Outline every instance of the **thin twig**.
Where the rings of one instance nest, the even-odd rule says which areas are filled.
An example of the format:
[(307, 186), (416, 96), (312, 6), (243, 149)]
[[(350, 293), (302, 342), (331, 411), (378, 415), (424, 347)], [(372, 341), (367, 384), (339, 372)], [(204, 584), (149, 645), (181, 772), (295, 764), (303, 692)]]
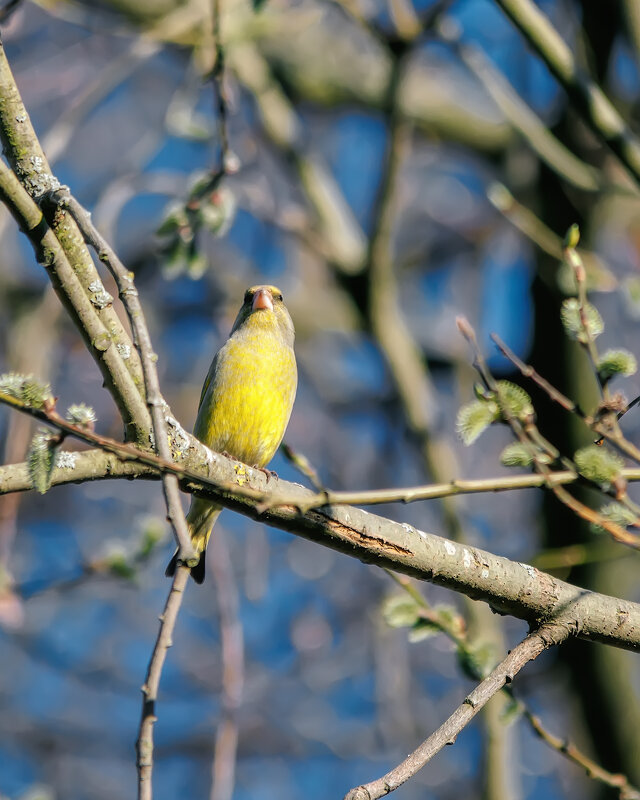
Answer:
[(234, 786), (238, 739), (238, 714), (242, 701), (244, 682), (244, 645), (243, 628), (239, 613), (239, 602), (238, 591), (224, 531), (217, 526), (216, 533), (210, 546), (212, 550), (212, 568), (220, 623), (222, 670), (222, 718), (218, 725), (212, 770), (212, 785), (209, 800), (231, 800)]
[[(501, 401), (500, 389), (489, 369), (478, 344), (476, 334), (469, 322), (463, 318), (458, 318), (458, 328), (473, 349), (475, 366), (487, 387), (495, 396), (504, 419), (510, 426), (515, 435), (527, 451), (536, 470), (546, 478), (551, 476), (551, 471), (539, 456), (542, 444), (547, 453), (546, 441), (541, 437), (532, 420), (527, 422), (526, 426), (516, 418), (507, 405)], [(554, 484), (546, 484), (561, 502), (586, 521), (596, 524), (606, 530), (617, 541), (635, 549), (640, 549), (640, 537), (631, 534), (619, 525), (603, 516), (581, 502), (562, 487)], [(602, 487), (592, 481), (594, 487), (602, 492)]]
[(523, 376), (530, 379), (540, 387), (549, 397), (553, 401), (569, 412), (575, 413), (583, 419), (586, 419), (586, 415), (571, 399), (567, 397), (558, 390), (548, 381), (544, 378), (531, 366), (522, 361), (503, 341), (496, 333), (492, 333), (490, 337), (494, 342), (502, 354), (516, 366)]
[[(600, 436), (596, 443), (599, 444), (605, 439), (623, 454), (640, 463), (640, 449), (624, 437), (618, 425), (613, 428), (602, 419), (598, 420), (584, 413), (580, 407), (560, 392), (545, 379), (531, 366), (522, 361), (494, 332), (491, 337), (503, 355), (517, 367), (522, 375), (534, 381), (553, 400), (569, 411), (574, 413), (581, 418), (588, 427)], [(640, 401), (640, 396), (630, 403), (616, 415), (618, 420)]]
[(601, 396), (606, 400), (610, 397), (608, 387), (601, 382), (598, 368), (599, 356), (587, 314), (588, 305), (586, 281), (586, 271), (581, 258), (574, 246), (567, 245), (564, 250), (564, 256), (573, 270), (578, 291), (579, 316), (584, 340), (580, 340), (588, 355)]
[[(239, 497), (244, 497), (261, 503), (268, 497), (268, 493), (255, 491), (239, 482), (233, 483), (219, 483), (196, 471), (180, 465), (173, 461), (164, 459), (148, 450), (142, 450), (131, 444), (124, 443), (96, 433), (88, 428), (72, 423), (65, 419), (53, 408), (37, 408), (31, 407), (12, 396), (0, 391), (0, 403), (4, 403), (20, 411), (49, 424), (64, 433), (115, 455), (124, 462), (131, 461), (153, 468), (161, 474), (171, 474), (182, 480), (187, 479), (220, 491), (235, 493)], [(202, 449), (210, 459), (211, 453), (204, 445), (182, 431), (190, 445)], [(11, 490), (21, 490), (17, 487)]]
[[(163, 460), (170, 462), (172, 457), (165, 414), (167, 406), (161, 394), (156, 365), (157, 357), (154, 352), (146, 321), (133, 280), (133, 273), (127, 270), (111, 247), (94, 226), (87, 211), (67, 191), (61, 190), (51, 194), (53, 201), (67, 209), (79, 228), (86, 242), (93, 247), (101, 261), (108, 267), (116, 282), (120, 297), (128, 315), (133, 335), (133, 341), (140, 355), (145, 385), (146, 402), (152, 419), (155, 449)], [(197, 565), (198, 557), (193, 547), (181, 502), (177, 477), (164, 472), (162, 481), (168, 517), (179, 549), (178, 560), (191, 567)]]
[(138, 739), (136, 744), (138, 777), (138, 800), (152, 800), (152, 785), (151, 780), (153, 764), (153, 726), (156, 721), (155, 708), (161, 674), (168, 649), (172, 646), (172, 637), (184, 590), (190, 575), (189, 567), (179, 565), (175, 573), (163, 613), (160, 618), (160, 627), (152, 655), (148, 666), (145, 682), (142, 687), (143, 703)]
[[(531, 712), (522, 700), (515, 698), (511, 687), (506, 685), (501, 688), (512, 701), (517, 703), (518, 710), (530, 724), (536, 734), (561, 755), (587, 771), (589, 777), (612, 787), (620, 789), (620, 796), (626, 800), (640, 800), (640, 795), (624, 775), (612, 774), (590, 759), (574, 745), (553, 735), (547, 730), (539, 717)], [(439, 613), (437, 608), (432, 608), (410, 578), (398, 575), (390, 570), (386, 570), (387, 574), (415, 600), (420, 609), (420, 617), (427, 620), (450, 639), (467, 657), (467, 663), (471, 663), (474, 655), (468, 634), (448, 615)]]
[(640, 800), (640, 791), (633, 786), (625, 775), (612, 773), (602, 767), (583, 753), (571, 742), (554, 735), (545, 728), (539, 717), (519, 701), (517, 701), (522, 712), (536, 734), (551, 747), (576, 765), (584, 769), (588, 777), (610, 787), (618, 790), (620, 800)]
[(508, 656), (468, 695), (463, 702), (443, 724), (400, 764), (380, 778), (355, 788), (346, 794), (345, 800), (376, 800), (395, 790), (412, 777), (440, 751), (448, 744), (453, 744), (457, 736), (487, 702), (506, 685), (512, 682), (517, 673), (530, 661), (535, 659), (547, 648), (561, 644), (570, 634), (570, 626), (559, 621), (545, 624), (528, 636), (510, 652)]

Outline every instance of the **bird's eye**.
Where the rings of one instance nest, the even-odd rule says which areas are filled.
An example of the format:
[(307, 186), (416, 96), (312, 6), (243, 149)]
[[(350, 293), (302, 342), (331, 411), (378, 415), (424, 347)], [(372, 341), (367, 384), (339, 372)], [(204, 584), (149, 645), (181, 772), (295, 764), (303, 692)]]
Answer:
[(251, 302), (254, 293), (250, 290), (245, 291), (244, 299), (244, 303), (246, 304), (250, 302)]
[(283, 295), (280, 293), (274, 293), (273, 296), (274, 300), (278, 301), (282, 301), (283, 299)]

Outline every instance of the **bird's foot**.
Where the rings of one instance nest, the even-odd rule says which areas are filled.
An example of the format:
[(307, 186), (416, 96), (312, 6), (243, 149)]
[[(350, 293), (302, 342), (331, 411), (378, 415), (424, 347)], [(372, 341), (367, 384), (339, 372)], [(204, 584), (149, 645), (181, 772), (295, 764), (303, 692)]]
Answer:
[(256, 467), (256, 470), (257, 469), (265, 474), (267, 480), (267, 484), (272, 478), (278, 478), (278, 476), (276, 472), (272, 470), (269, 470), (263, 467)]

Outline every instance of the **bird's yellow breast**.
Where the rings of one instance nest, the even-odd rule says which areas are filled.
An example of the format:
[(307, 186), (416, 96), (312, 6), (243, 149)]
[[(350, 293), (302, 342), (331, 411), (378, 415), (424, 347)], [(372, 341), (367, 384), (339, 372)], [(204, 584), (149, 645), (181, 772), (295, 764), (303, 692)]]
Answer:
[(297, 385), (297, 370), (292, 347), (284, 341), (278, 330), (249, 325), (232, 335), (216, 356), (204, 388), (194, 432), (199, 439), (217, 452), (226, 452), (243, 462), (263, 468), (274, 455), (283, 437), (291, 412)]

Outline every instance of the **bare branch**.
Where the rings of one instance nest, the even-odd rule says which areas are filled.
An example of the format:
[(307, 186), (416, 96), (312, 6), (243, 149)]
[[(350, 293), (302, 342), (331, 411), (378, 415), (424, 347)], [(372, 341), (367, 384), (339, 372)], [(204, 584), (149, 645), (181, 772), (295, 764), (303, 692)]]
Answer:
[[(515, 698), (512, 687), (505, 684), (502, 689), (511, 702), (516, 704), (518, 710), (529, 723), (536, 734), (552, 748), (573, 763), (585, 769), (589, 777), (611, 787), (620, 789), (621, 800), (640, 800), (640, 793), (632, 786), (624, 775), (610, 773), (579, 750), (575, 745), (552, 734), (546, 729), (539, 716), (535, 715), (522, 700)], [(473, 663), (474, 654), (472, 642), (467, 631), (463, 630), (448, 614), (441, 614), (437, 608), (432, 608), (422, 594), (406, 576), (400, 576), (387, 569), (388, 575), (412, 597), (420, 608), (420, 616), (428, 621), (448, 637), (460, 652), (465, 654), (467, 663)], [(504, 728), (504, 721), (499, 722)]]
[(190, 571), (188, 567), (180, 565), (176, 570), (163, 613), (160, 618), (160, 626), (154, 649), (148, 666), (145, 682), (142, 687), (143, 698), (142, 713), (137, 744), (138, 800), (151, 800), (152, 796), (151, 776), (153, 765), (153, 726), (156, 721), (155, 708), (161, 674), (168, 649), (172, 646), (172, 636), (183, 595), (184, 589), (189, 579)]
[(599, 86), (580, 69), (571, 50), (547, 17), (531, 0), (495, 0), (512, 21), (555, 76), (567, 93), (571, 102), (596, 134), (606, 143), (624, 165), (637, 183), (640, 183), (640, 143)]
[(47, 226), (40, 210), (24, 189), (12, 171), (0, 160), (0, 198), (5, 204), (31, 242), (38, 260), (46, 269), (55, 290), (83, 337), (86, 345), (101, 371), (106, 384), (124, 419), (127, 436), (141, 442), (148, 439), (150, 420), (144, 401), (109, 332), (99, 317), (52, 230)]
[[(640, 650), (640, 604), (592, 592), (556, 579), (527, 564), (521, 564), (468, 545), (463, 545), (402, 523), (398, 523), (353, 507), (333, 506), (301, 513), (300, 509), (313, 493), (301, 486), (279, 480), (276, 486), (286, 491), (292, 503), (260, 513), (260, 506), (269, 495), (266, 476), (260, 471), (210, 451), (194, 438), (183, 432), (185, 443), (180, 464), (165, 462), (154, 454), (83, 430), (60, 418), (55, 422), (41, 411), (21, 409), (57, 426), (71, 435), (115, 453), (124, 459), (173, 473), (180, 478), (184, 489), (201, 495), (245, 515), (357, 558), (368, 564), (374, 564), (449, 588), (477, 600), (484, 600), (495, 610), (533, 623), (550, 617), (560, 609), (570, 610), (579, 637), (633, 650)], [(21, 405), (11, 398), (7, 402), (17, 408)]]
[(376, 800), (395, 790), (412, 777), (442, 749), (449, 744), (453, 744), (457, 736), (487, 702), (506, 685), (512, 682), (515, 676), (529, 661), (533, 660), (549, 647), (561, 644), (572, 632), (570, 625), (558, 619), (544, 624), (515, 647), (503, 661), (467, 696), (463, 702), (441, 726), (399, 765), (378, 779), (353, 789), (345, 795), (345, 800)]
[(131, 348), (131, 341), (112, 305), (112, 299), (103, 286), (90, 254), (75, 224), (66, 213), (57, 209), (47, 221), (53, 234), (47, 229), (41, 213), (35, 204), (49, 191), (59, 188), (59, 182), (53, 174), (31, 124), (0, 41), (0, 137), (5, 155), (13, 171), (2, 165), (1, 198), (31, 242), (39, 262), (46, 267), (49, 278), (84, 338), (89, 350), (102, 370), (106, 383), (122, 415), (128, 437), (142, 444), (148, 444), (149, 420), (141, 398), (142, 375), (137, 353)]
[(522, 712), (534, 731), (543, 741), (570, 761), (585, 770), (588, 777), (610, 787), (618, 790), (620, 800), (640, 800), (640, 792), (631, 784), (625, 775), (612, 773), (602, 767), (582, 752), (571, 742), (554, 735), (547, 730), (539, 717), (524, 706)]
[[(114, 251), (94, 226), (87, 211), (67, 191), (58, 191), (51, 194), (54, 201), (68, 209), (87, 243), (93, 247), (102, 262), (106, 264), (115, 279), (122, 302), (127, 312), (133, 334), (134, 343), (140, 355), (145, 387), (146, 401), (152, 418), (155, 448), (159, 456), (166, 461), (171, 461), (172, 457), (165, 414), (168, 408), (161, 394), (156, 365), (157, 357), (154, 352), (146, 321), (133, 279), (133, 273), (127, 270)], [(198, 563), (198, 557), (194, 550), (182, 507), (177, 478), (173, 474), (163, 473), (162, 481), (168, 517), (179, 549), (178, 559), (191, 567)]]
[(225, 533), (216, 525), (216, 533), (210, 545), (212, 553), (211, 557), (220, 625), (222, 668), (222, 718), (218, 725), (212, 770), (212, 785), (209, 800), (231, 800), (234, 787), (238, 740), (238, 711), (241, 705), (244, 685), (244, 639), (242, 622), (239, 615), (239, 596)]

